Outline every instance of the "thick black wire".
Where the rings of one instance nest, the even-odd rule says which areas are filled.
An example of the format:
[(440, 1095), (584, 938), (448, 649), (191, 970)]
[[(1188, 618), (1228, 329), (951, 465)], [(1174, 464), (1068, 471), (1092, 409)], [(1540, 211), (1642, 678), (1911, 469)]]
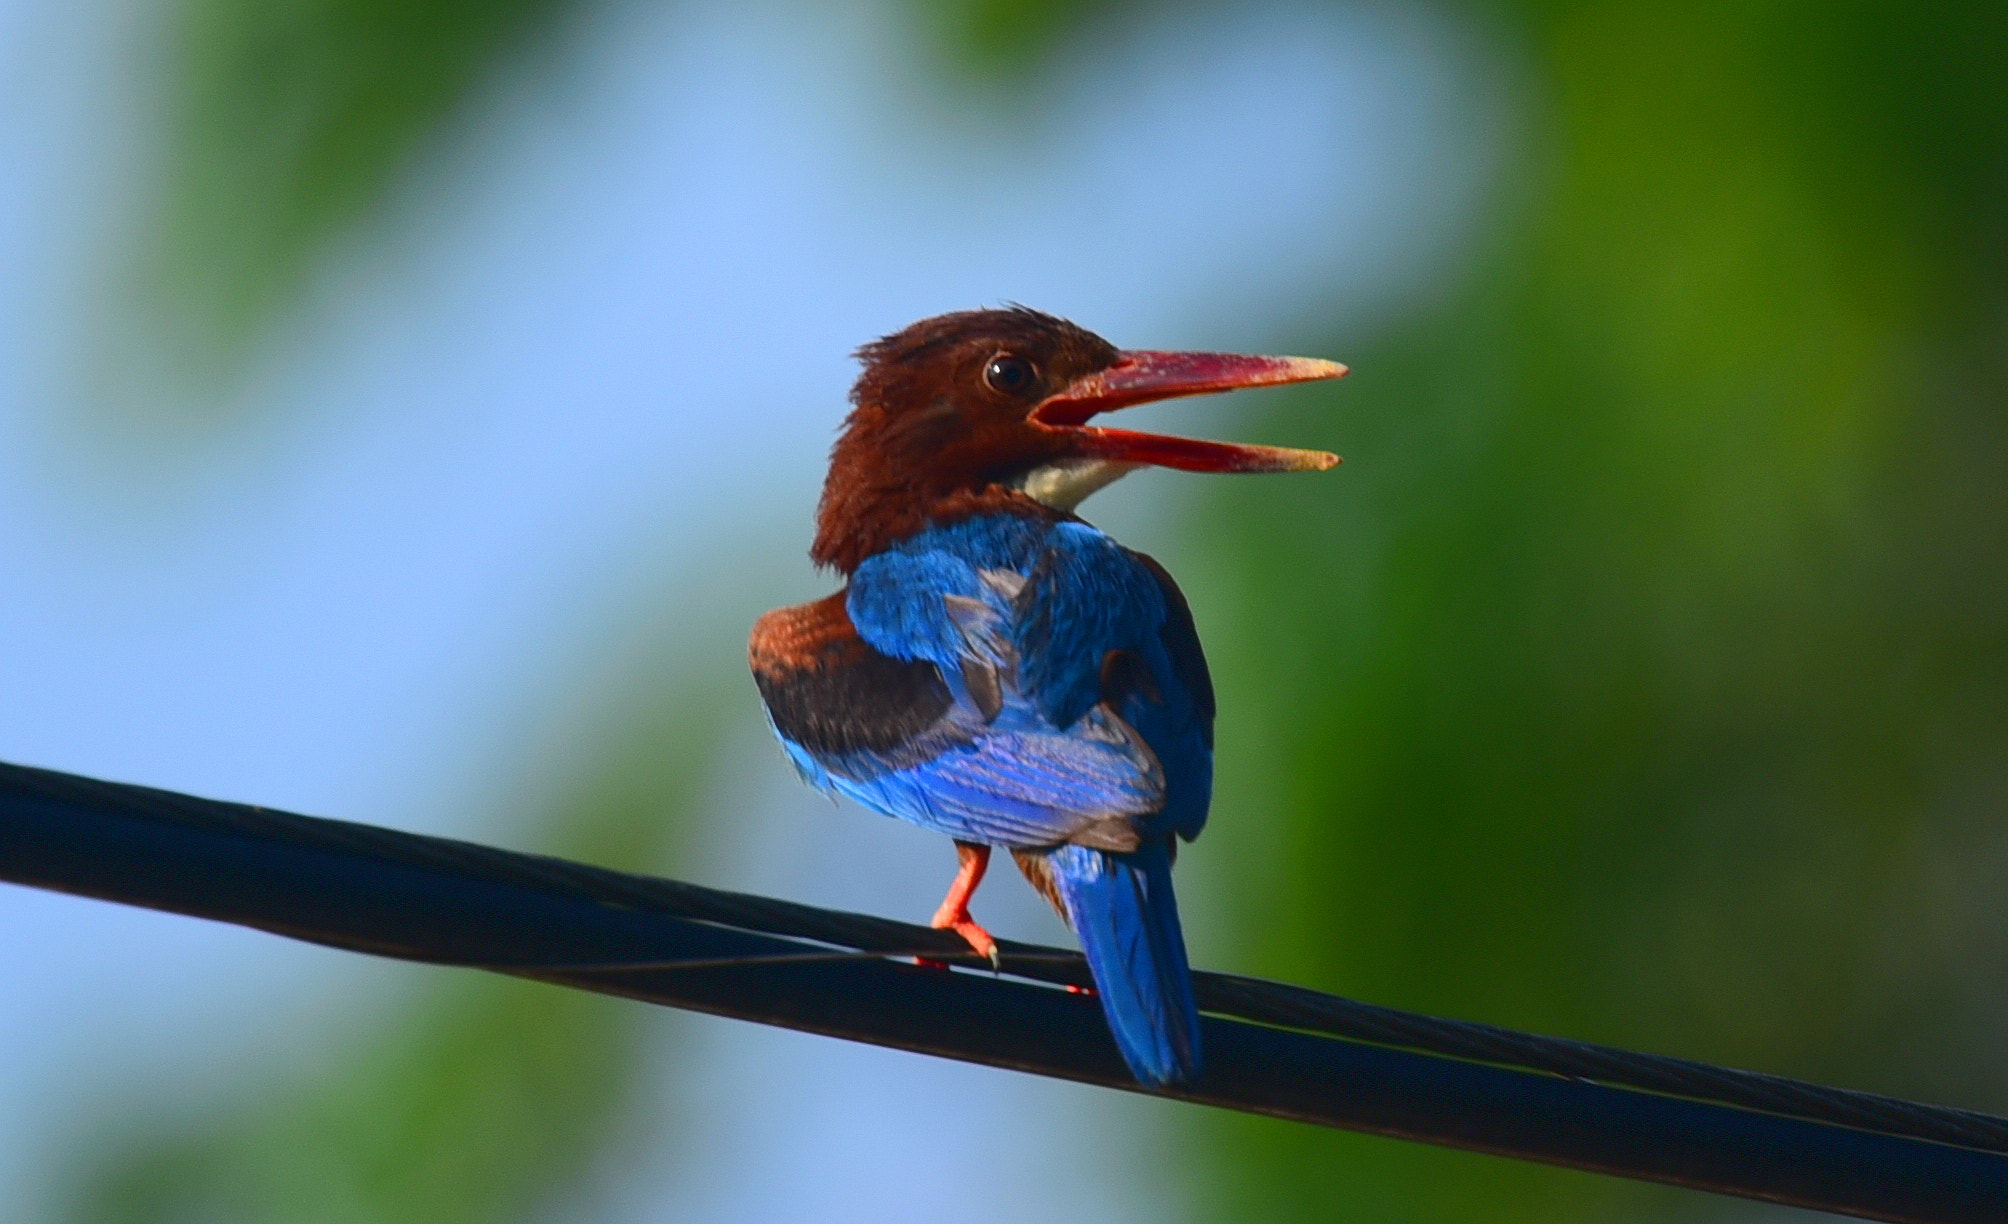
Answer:
[[(639, 972), (713, 974), (733, 966), (794, 965), (810, 971), (818, 962), (912, 956), (962, 964), (974, 959), (960, 937), (929, 928), (369, 826), (311, 818), (0, 763), (0, 809), (35, 807), (42, 822), (10, 843), (0, 835), (0, 878), (238, 921), (317, 942), (431, 962), (474, 966), (580, 984), (600, 975), (628, 980)], [(419, 886), (436, 889), (438, 879), (494, 882), (634, 912), (672, 916), (718, 929), (812, 941), (824, 947), (722, 944), (724, 955), (584, 959), (574, 949), (522, 947), (520, 959), (497, 958), (493, 942), (455, 932), (449, 921), (421, 931), (380, 923), (366, 936), (353, 924), (321, 927), (303, 903), (300, 919), (246, 918), (206, 903), (201, 881), (164, 877), (123, 845), (84, 861), (85, 869), (49, 867), (32, 839), (53, 829), (50, 813), (115, 813), (149, 821), (147, 837), (173, 839), (175, 826), (299, 851), (310, 872), (349, 855), (424, 870)], [(1384, 1008), (1256, 979), (1203, 972), (1195, 976), (1202, 1010), (1263, 1024), (1670, 1096), (1912, 1140), (2008, 1154), (2008, 1120), (1965, 1111)], [(1085, 987), (1089, 979), (1078, 953), (1006, 941), (1001, 946), (1003, 973), (1048, 983)], [(329, 869), (331, 888), (313, 901), (324, 913), (341, 911), (341, 872)], [(285, 897), (261, 897), (251, 909), (266, 915), (291, 913)], [(1888, 1219), (1996, 1218), (1889, 1214)], [(646, 995), (618, 983), (602, 988)]]
[[(2008, 1153), (2008, 1119), (1742, 1070), (1398, 1010), (1256, 978), (1199, 971), (1194, 980), (1202, 1011), (1412, 1050), (1651, 1091), (1827, 1123)], [(947, 963), (974, 964), (976, 959), (960, 936), (916, 925), (484, 846), (346, 822), (322, 820), (1, 764), (0, 779), (30, 775), (51, 791), (143, 802), (184, 820), (221, 830), (367, 853), (375, 857), (468, 873), (632, 908), (885, 956), (924, 956)], [(1087, 987), (1093, 983), (1077, 951), (999, 940), (1001, 973), (1059, 985)], [(555, 964), (453, 960), (446, 962), (484, 968), (605, 970), (646, 967), (632, 964)]]

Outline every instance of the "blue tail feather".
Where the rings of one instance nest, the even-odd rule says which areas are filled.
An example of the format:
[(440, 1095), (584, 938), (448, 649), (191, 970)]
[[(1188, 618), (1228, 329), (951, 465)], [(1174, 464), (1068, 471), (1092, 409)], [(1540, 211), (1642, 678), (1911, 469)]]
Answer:
[(1170, 848), (1163, 840), (1153, 840), (1133, 854), (1116, 854), (1069, 844), (1049, 853), (1052, 880), (1089, 963), (1108, 1024), (1127, 1064), (1141, 1082), (1163, 1085), (1191, 1080), (1200, 1072), (1198, 1017), (1172, 885)]

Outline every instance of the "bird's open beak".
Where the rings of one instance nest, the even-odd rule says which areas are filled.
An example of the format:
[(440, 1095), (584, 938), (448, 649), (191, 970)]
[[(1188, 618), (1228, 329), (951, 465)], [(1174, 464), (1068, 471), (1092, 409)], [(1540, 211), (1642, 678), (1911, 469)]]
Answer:
[(1345, 365), (1321, 359), (1182, 352), (1124, 351), (1115, 365), (1081, 378), (1038, 405), (1029, 416), (1034, 424), (1065, 433), (1081, 457), (1205, 472), (1277, 472), (1327, 469), (1339, 463), (1339, 457), (1327, 452), (1206, 441), (1089, 426), (1085, 423), (1097, 414), (1157, 400), (1240, 389), (1337, 378), (1349, 373)]

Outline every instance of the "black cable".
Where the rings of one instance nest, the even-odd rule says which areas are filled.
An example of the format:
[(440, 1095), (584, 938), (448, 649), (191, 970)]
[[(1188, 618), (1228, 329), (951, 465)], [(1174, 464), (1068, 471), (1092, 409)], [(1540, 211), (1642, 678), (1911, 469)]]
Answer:
[[(916, 966), (890, 956), (968, 963), (968, 946), (948, 932), (463, 843), (0, 764), (0, 879), (247, 925), (331, 946), (412, 960), (477, 967), (793, 1028), (1133, 1090), (1093, 1001), (1037, 984), (1087, 985), (1086, 969), (1074, 953), (1006, 941), (1002, 977)], [(2008, 1220), (2008, 1119), (1382, 1008), (1256, 979), (1197, 974), (1209, 1066), (1199, 1083), (1164, 1094), (1232, 1108), (1872, 1218), (1905, 1221)]]

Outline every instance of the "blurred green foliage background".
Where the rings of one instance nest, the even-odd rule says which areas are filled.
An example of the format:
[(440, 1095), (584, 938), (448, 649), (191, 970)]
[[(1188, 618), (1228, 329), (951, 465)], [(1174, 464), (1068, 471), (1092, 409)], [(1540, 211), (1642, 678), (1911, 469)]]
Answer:
[[(1356, 368), (1336, 420), (1331, 398), (1288, 394), (1250, 404), (1244, 436), (1345, 451), (1334, 478), (1215, 484), (1188, 507), (1176, 571), (1200, 608), (1221, 692), (1223, 765), (1212, 835), (1182, 868), (1235, 968), (1395, 1005), (2003, 1112), (2008, 1105), (2008, 306), (2008, 7), (1995, 3), (1472, 3), (1439, 5), (1440, 19), (1501, 50), (1508, 154), (1456, 264), (1399, 317), (1278, 319), (1272, 348), (1340, 356)], [(393, 196), (401, 173), (442, 144), (494, 74), (592, 16), (581, 1), (184, 0), (169, 38), (180, 91), (143, 263), (156, 293), (226, 369), (259, 343), (261, 320), (305, 291), (315, 257)], [(545, 1218), (623, 1115), (633, 1009), (507, 982), (454, 984), (445, 1002), (340, 1074), (294, 1085), (240, 1114), (127, 1137), (78, 1172), (75, 1221), (504, 1221)], [(1758, 1210), (1570, 1173), (1193, 1110), (1173, 1124), (1184, 1195), (1196, 1219), (1460, 1222), (1753, 1218)], [(659, 694), (609, 711), (605, 750), (548, 804), (554, 849), (625, 863), (674, 862), (677, 821), (705, 791), (704, 680), (665, 673)], [(942, 106), (1009, 109), (1038, 94), (1053, 63), (1110, 24), (1179, 10), (1182, 0), (912, 2), (939, 60)]]
[[(1233, 654), (1226, 708), (1263, 708), (1259, 750), (1222, 781), (1222, 827), (1259, 818), (1238, 797), (1267, 790), (1289, 833), (1233, 896), (1262, 970), (1370, 999), (1999, 1111), (2005, 1106), (2003, 921), (2008, 907), (2008, 140), (2008, 12), (1994, 5), (1490, 5), (1526, 58), (1530, 125), (1486, 247), (1462, 286), (1419, 317), (1350, 349), (1363, 413), (1343, 494), (1271, 483), (1204, 517), (1222, 585), (1244, 608), (1212, 644)], [(1251, 1124), (1230, 1124), (1234, 1194), (1265, 1218), (1492, 1219), (1637, 1218), (1650, 1192)], [(1299, 437), (1312, 422), (1285, 409), (1274, 434)]]

